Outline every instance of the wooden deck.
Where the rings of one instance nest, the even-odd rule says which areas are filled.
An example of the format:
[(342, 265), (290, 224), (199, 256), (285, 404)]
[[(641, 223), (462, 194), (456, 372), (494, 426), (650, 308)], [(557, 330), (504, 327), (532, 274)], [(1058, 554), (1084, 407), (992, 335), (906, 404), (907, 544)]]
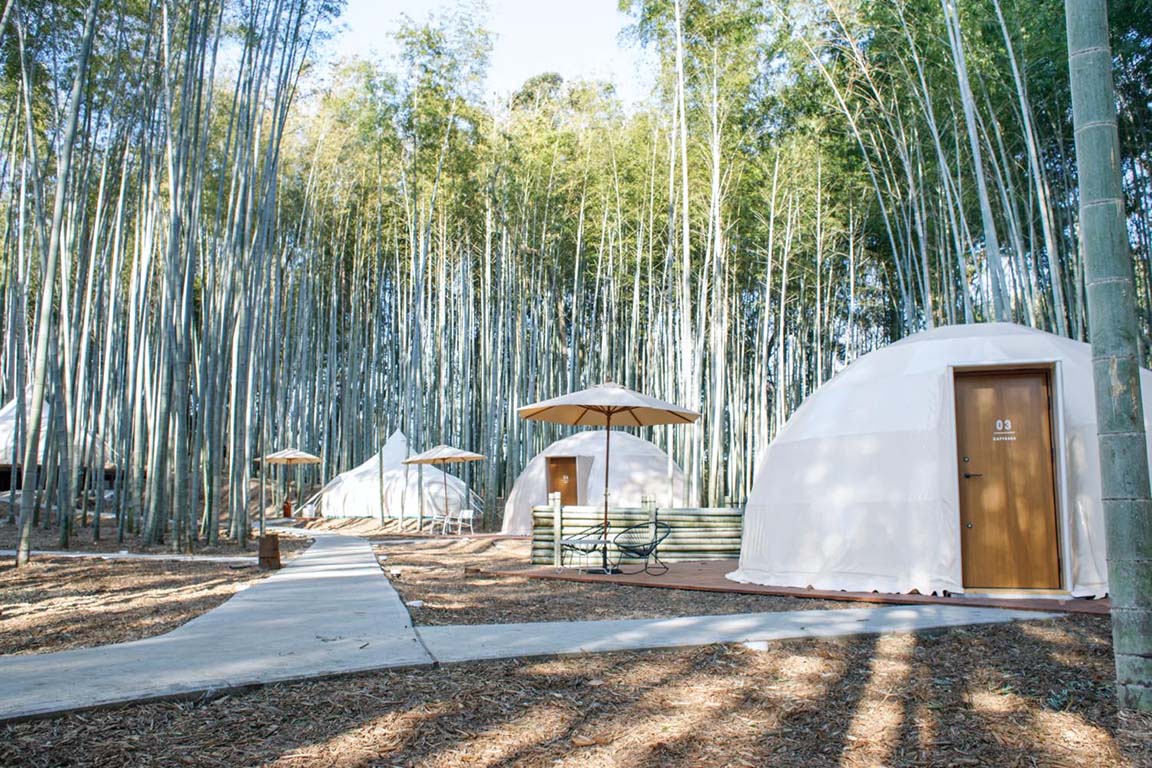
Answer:
[(782, 596), (817, 599), (902, 605), (907, 604), (938, 604), (1098, 615), (1107, 615), (1110, 608), (1109, 599), (1012, 598), (921, 595), (917, 594), (867, 593), (743, 584), (729, 580), (724, 576), (737, 568), (737, 560), (716, 560), (671, 563), (666, 574), (655, 576), (642, 573), (613, 575), (591, 574), (569, 567), (559, 571), (552, 567), (515, 571), (495, 571), (495, 575), (501, 575), (591, 583), (607, 583), (643, 587)]

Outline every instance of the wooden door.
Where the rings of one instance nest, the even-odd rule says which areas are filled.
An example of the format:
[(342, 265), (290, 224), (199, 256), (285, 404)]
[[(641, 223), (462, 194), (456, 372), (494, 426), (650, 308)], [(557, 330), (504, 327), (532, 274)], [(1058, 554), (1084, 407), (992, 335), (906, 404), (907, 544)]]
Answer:
[(1054, 589), (1060, 586), (1049, 379), (1047, 370), (961, 373), (955, 379), (963, 579), (964, 587)]
[(578, 505), (577, 480), (577, 463), (575, 457), (548, 457), (547, 462), (548, 474), (548, 494), (560, 493), (562, 504), (566, 506)]

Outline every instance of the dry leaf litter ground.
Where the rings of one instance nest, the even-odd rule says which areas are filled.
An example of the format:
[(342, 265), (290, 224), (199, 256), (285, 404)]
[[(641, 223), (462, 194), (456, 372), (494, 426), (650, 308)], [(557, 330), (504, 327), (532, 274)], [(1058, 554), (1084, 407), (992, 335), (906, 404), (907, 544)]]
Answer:
[[(118, 542), (115, 518), (107, 514), (102, 521), (101, 540), (94, 540), (91, 528), (77, 526), (72, 533), (67, 550), (75, 552), (110, 553), (121, 552), (167, 554), (172, 553), (171, 543), (145, 544), (139, 537), (130, 535)], [(254, 537), (244, 548), (237, 542), (227, 538), (227, 530), (222, 528), (218, 545), (210, 546), (203, 542), (193, 543), (192, 554), (203, 555), (256, 555), (256, 542)], [(59, 530), (55, 527), (47, 528), (35, 527), (32, 534), (32, 550), (56, 551), (61, 549), (58, 545)], [(293, 556), (306, 547), (310, 541), (302, 535), (289, 537), (280, 535), (280, 547), (282, 560)], [(16, 550), (19, 529), (17, 525), (0, 521), (0, 550)]]
[[(0, 558), (0, 654), (43, 653), (136, 640), (163, 634), (222, 603), (242, 587), (269, 574), (254, 567), (223, 563), (133, 559), (109, 560), (98, 558), (55, 558), (35, 555), (29, 567), (15, 569), (13, 558)], [(282, 552), (298, 552), (308, 545), (307, 539), (281, 540)]]
[(1152, 766), (1152, 719), (1117, 715), (1113, 705), (1107, 619), (1073, 616), (1053, 621), (952, 630), (937, 634), (778, 642), (763, 653), (733, 646), (481, 663), (361, 675), (317, 682), (278, 685), (210, 701), (154, 703), (0, 727), (0, 764), (30, 766), (276, 766), (285, 768), (395, 766), (466, 766), (700, 768), (727, 766), (1094, 766)]
[(406, 602), (419, 601), (423, 604), (410, 610), (417, 625), (440, 625), (649, 618), (876, 606), (812, 599), (648, 588), (535, 579), (492, 573), (528, 568), (529, 541), (510, 539), (397, 538), (389, 536), (371, 536), (385, 572)]
[[(1116, 713), (1111, 686), (1112, 665), (1108, 619), (1072, 615), (1055, 620), (956, 629), (930, 634), (778, 642), (762, 652), (731, 646), (478, 663), (367, 674), (322, 681), (277, 685), (205, 702), (157, 702), (0, 727), (0, 765), (55, 766), (437, 766), (696, 767), (743, 766), (1134, 766), (1152, 766), (1152, 717)], [(685, 600), (714, 602), (716, 611), (676, 602), (675, 591), (550, 582), (469, 574), (463, 570), (523, 564), (522, 552), (509, 542), (433, 540), (381, 546), (385, 570), (401, 568), (396, 584), (407, 599), (425, 599), (421, 623), (465, 623), (765, 610), (778, 598), (685, 593)], [(789, 607), (838, 607), (841, 603), (788, 599)], [(753, 600), (719, 606), (728, 597)]]

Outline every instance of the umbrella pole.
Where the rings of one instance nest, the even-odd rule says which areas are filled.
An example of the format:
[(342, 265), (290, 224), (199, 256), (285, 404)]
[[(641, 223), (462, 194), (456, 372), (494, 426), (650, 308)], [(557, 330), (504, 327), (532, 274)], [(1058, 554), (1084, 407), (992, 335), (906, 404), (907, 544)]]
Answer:
[(608, 553), (609, 518), (609, 478), (610, 456), (611, 412), (606, 413), (606, 444), (604, 478), (604, 515), (603, 519), (604, 527), (604, 541), (602, 549), (602, 567), (605, 574), (609, 574)]
[(446, 534), (450, 530), (450, 526), (448, 494), (448, 489), (446, 469), (446, 462), (442, 462), (441, 464), (444, 488), (444, 521), (442, 530), (442, 534)]

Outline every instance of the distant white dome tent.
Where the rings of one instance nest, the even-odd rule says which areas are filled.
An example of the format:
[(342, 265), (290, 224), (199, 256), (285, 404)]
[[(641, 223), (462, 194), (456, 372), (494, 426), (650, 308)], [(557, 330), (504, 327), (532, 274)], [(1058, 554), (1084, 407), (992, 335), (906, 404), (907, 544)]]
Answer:
[[(18, 478), (12, 478), (12, 470), (24, 460), (24, 440), (27, 435), (27, 430), (18, 429), (17, 407), (19, 402), (14, 398), (0, 408), (0, 490), (8, 490), (18, 483)], [(87, 462), (89, 456), (98, 462), (103, 457), (105, 482), (110, 481), (109, 472), (114, 470), (117, 457), (111, 446), (104, 442), (90, 429), (74, 444), (72, 460), (82, 465)], [(50, 433), (49, 405), (46, 401), (41, 419), (39, 443), (41, 453), (52, 443), (53, 437)], [(30, 408), (26, 399), (23, 418), (27, 419)]]
[[(818, 390), (798, 409), (768, 448), (748, 499), (739, 569), (728, 576), (735, 581), (833, 590), (925, 593), (1048, 590), (1082, 597), (1107, 593), (1106, 556), (1090, 346), (1037, 330), (999, 323), (945, 327), (921, 333), (858, 359)], [(1140, 371), (1146, 420), (1152, 413), (1152, 372)]]
[(465, 482), (452, 475), (445, 476), (438, 470), (424, 470), (402, 464), (409, 453), (408, 441), (403, 433), (395, 431), (379, 452), (360, 465), (335, 477), (322, 489), (316, 502), (317, 509), (323, 517), (340, 518), (366, 517), (371, 518), (417, 518), (421, 512), (423, 495), (423, 515), (428, 516), (441, 512), (445, 502), (445, 481), (450, 506), (466, 504), (470, 494)]
[[(534, 457), (517, 478), (505, 505), (502, 533), (512, 535), (527, 535), (532, 533), (532, 507), (547, 505), (550, 492), (561, 492), (567, 505), (597, 505), (603, 503), (605, 436), (603, 430), (587, 430), (554, 442)], [(661, 449), (649, 442), (626, 432), (614, 431), (611, 444), (610, 503), (617, 507), (639, 507), (644, 497), (652, 497), (660, 507), (696, 506), (695, 499), (689, 499), (684, 472)]]
[[(23, 445), (20, 441), (20, 430), (18, 430), (17, 409), (18, 403), (17, 399), (12, 399), (0, 409), (0, 464), (7, 466), (21, 462), (23, 458)], [(42, 448), (49, 439), (48, 431), (49, 427), (48, 410), (46, 403), (41, 421), (39, 444)], [(26, 405), (23, 418), (27, 418), (28, 409)]]
[[(17, 399), (12, 399), (0, 409), (0, 464), (9, 465), (15, 457), (17, 463), (23, 460), (23, 444), (20, 439), (22, 435), (18, 428)], [(100, 438), (90, 430), (75, 443), (74, 450), (84, 454), (92, 448), (99, 455), (101, 449)], [(50, 424), (49, 404), (45, 402), (41, 420), (39, 443), (41, 450), (53, 439), (49, 432)], [(103, 447), (106, 462), (111, 463), (114, 459), (114, 451), (106, 443)], [(30, 407), (26, 400), (23, 418), (27, 420)]]

